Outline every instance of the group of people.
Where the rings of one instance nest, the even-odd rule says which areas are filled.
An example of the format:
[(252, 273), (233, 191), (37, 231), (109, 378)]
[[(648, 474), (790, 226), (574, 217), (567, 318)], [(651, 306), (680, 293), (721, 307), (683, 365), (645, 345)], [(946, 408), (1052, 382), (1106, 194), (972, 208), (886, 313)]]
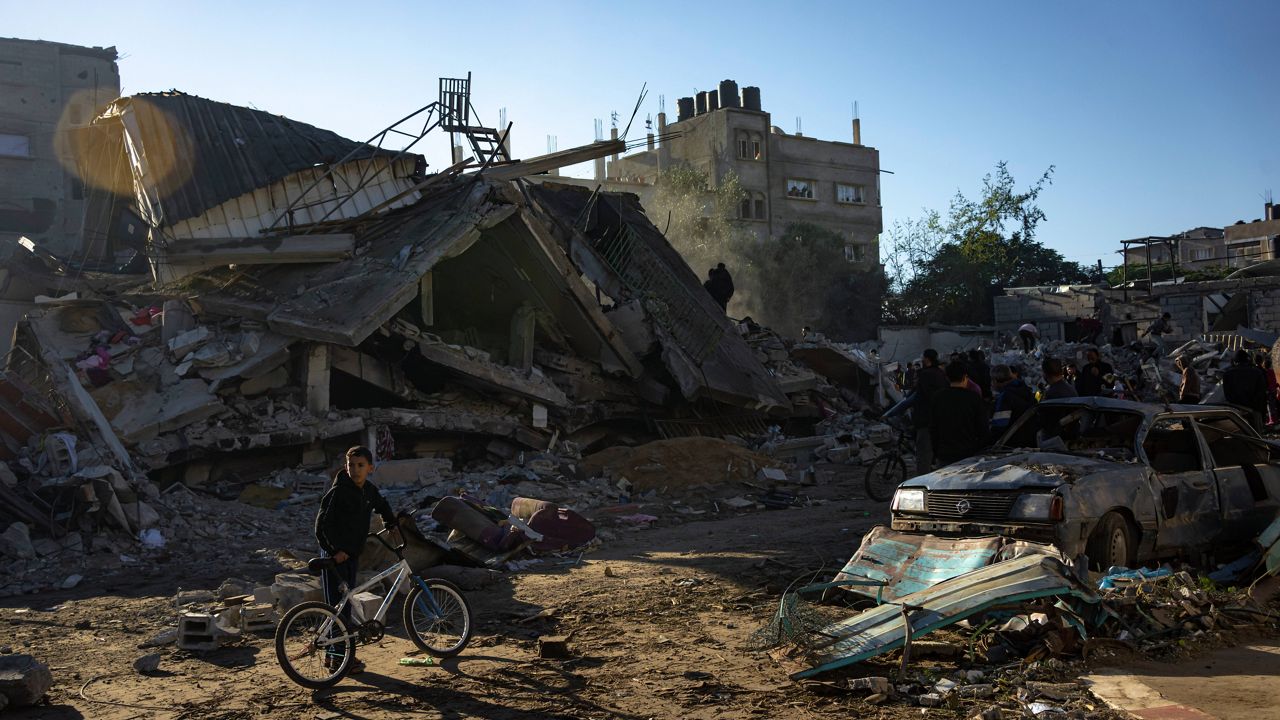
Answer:
[[(983, 350), (971, 350), (968, 354), (954, 353), (944, 365), (935, 349), (924, 350), (921, 360), (909, 366), (902, 382), (909, 398), (898, 411), (910, 408), (916, 437), (917, 471), (922, 473), (978, 453), (984, 448), (997, 443), (1025, 412), (1042, 400), (1084, 396), (1114, 396), (1127, 391), (1129, 384), (1117, 378), (1111, 365), (1103, 360), (1096, 347), (1086, 351), (1086, 361), (1082, 366), (1069, 365), (1057, 358), (1046, 358), (1040, 363), (1045, 383), (1037, 391), (1023, 379), (1023, 368), (1017, 364), (988, 366)], [(1052, 447), (1060, 432), (1059, 418), (1047, 412), (1043, 422), (1021, 425), (1007, 444), (1019, 447)]]
[(727, 306), (735, 291), (733, 280), (724, 263), (718, 263), (716, 267), (708, 270), (707, 279), (702, 286), (723, 310), (727, 311)]

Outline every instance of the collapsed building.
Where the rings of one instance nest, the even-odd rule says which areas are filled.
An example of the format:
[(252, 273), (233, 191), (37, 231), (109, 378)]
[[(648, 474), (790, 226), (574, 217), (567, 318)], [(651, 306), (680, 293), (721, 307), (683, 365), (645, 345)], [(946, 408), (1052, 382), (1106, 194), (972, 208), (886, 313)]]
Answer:
[[(85, 242), (114, 262), (89, 268), (25, 242), (24, 271), (50, 293), (17, 325), (0, 387), (8, 418), (0, 430), (0, 453), (23, 477), (5, 474), (0, 521), (27, 523), (55, 537), (113, 527), (134, 538), (156, 522), (148, 501), (176, 483), (231, 498), (247, 485), (284, 468), (332, 469), (351, 444), (370, 446), (380, 460), (508, 461), (527, 452), (580, 453), (657, 436), (756, 434), (796, 416), (812, 424), (874, 397), (875, 368), (862, 357), (859, 371), (841, 357), (837, 387), (792, 361), (786, 343), (765, 328), (743, 326), (726, 317), (632, 195), (521, 180), (523, 176), (617, 151), (615, 140), (518, 162), (473, 140), (476, 157), (428, 175), (421, 155), (352, 141), (302, 122), (177, 92), (118, 98), (76, 140), (81, 175), (90, 179)], [(441, 101), (427, 107), (428, 126), (492, 137), (493, 131), (467, 126), (456, 108), (469, 107), (468, 88), (441, 82)], [(814, 407), (815, 390), (834, 398)]]

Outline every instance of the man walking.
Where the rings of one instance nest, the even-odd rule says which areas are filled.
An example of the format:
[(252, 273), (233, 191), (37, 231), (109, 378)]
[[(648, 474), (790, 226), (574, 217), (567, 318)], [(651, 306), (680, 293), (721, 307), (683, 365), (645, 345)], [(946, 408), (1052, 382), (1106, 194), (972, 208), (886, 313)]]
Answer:
[(946, 465), (977, 454), (985, 445), (988, 432), (988, 423), (985, 406), (979, 394), (972, 392), (969, 386), (968, 369), (963, 361), (957, 360), (948, 364), (945, 371), (948, 385), (934, 396), (934, 404), (931, 427), (936, 454), (940, 465)]
[(938, 366), (938, 352), (931, 347), (922, 353), (922, 366), (917, 374), (916, 383), (915, 399), (912, 405), (912, 422), (916, 432), (916, 475), (922, 474), (932, 471), (934, 463), (934, 448), (931, 432), (932, 414), (935, 396), (949, 385), (946, 374)]

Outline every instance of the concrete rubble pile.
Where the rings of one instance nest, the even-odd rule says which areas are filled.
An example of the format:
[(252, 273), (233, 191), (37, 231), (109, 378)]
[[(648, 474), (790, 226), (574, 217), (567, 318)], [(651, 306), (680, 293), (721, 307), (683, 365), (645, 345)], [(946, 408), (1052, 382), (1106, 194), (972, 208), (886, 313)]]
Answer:
[[(56, 587), (104, 557), (137, 559), (190, 540), (255, 531), (259, 510), (289, 517), (308, 515), (350, 445), (366, 445), (377, 455), (379, 482), (400, 502), (419, 509), (429, 498), (466, 495), (503, 509), (516, 497), (541, 498), (587, 511), (616, 506), (622, 519), (649, 515), (633, 507), (663, 500), (663, 521), (741, 505), (777, 486), (795, 486), (815, 458), (861, 459), (888, 434), (858, 416), (867, 388), (812, 371), (779, 336), (756, 324), (729, 320), (632, 196), (521, 181), (521, 162), (475, 173), (460, 165), (428, 176), (420, 159), (385, 152), (279, 116), (174, 92), (120, 98), (93, 125), (86, 157), (106, 159), (116, 182), (92, 190), (90, 219), (107, 224), (87, 229), (111, 239), (122, 213), (140, 219), (149, 238), (148, 275), (75, 272), (48, 252), (32, 250), (24, 262), (41, 265), (47, 296), (17, 327), (0, 381), (0, 397), (15, 421), (0, 428), (0, 525), (7, 594)], [(766, 446), (777, 457), (745, 461), (732, 477), (742, 488), (663, 489), (629, 473), (581, 470), (593, 454), (611, 446), (714, 437), (733, 438), (736, 450)], [(769, 426), (822, 423), (823, 438), (808, 455), (770, 440)], [(162, 149), (197, 171), (177, 182), (163, 181), (148, 164)], [(380, 185), (346, 196), (333, 178), (349, 171)], [(834, 349), (838, 362), (877, 372), (862, 351)], [(214, 518), (229, 500), (254, 512)], [(309, 185), (315, 202), (279, 204)], [(756, 472), (781, 465), (791, 473), (761, 481)], [(170, 132), (182, 132), (183, 144), (165, 141)]]

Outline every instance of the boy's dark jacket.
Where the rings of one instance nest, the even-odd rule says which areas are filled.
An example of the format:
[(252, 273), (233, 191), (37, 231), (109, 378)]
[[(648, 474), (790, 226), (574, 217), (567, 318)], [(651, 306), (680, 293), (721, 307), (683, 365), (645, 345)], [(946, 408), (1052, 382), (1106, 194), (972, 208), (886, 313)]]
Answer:
[(388, 527), (396, 527), (396, 518), (389, 503), (384, 499), (374, 484), (368, 480), (359, 489), (345, 470), (338, 472), (331, 487), (322, 498), (315, 523), (315, 535), (322, 549), (331, 557), (341, 550), (353, 558), (359, 557), (369, 531), (371, 512), (377, 510)]

